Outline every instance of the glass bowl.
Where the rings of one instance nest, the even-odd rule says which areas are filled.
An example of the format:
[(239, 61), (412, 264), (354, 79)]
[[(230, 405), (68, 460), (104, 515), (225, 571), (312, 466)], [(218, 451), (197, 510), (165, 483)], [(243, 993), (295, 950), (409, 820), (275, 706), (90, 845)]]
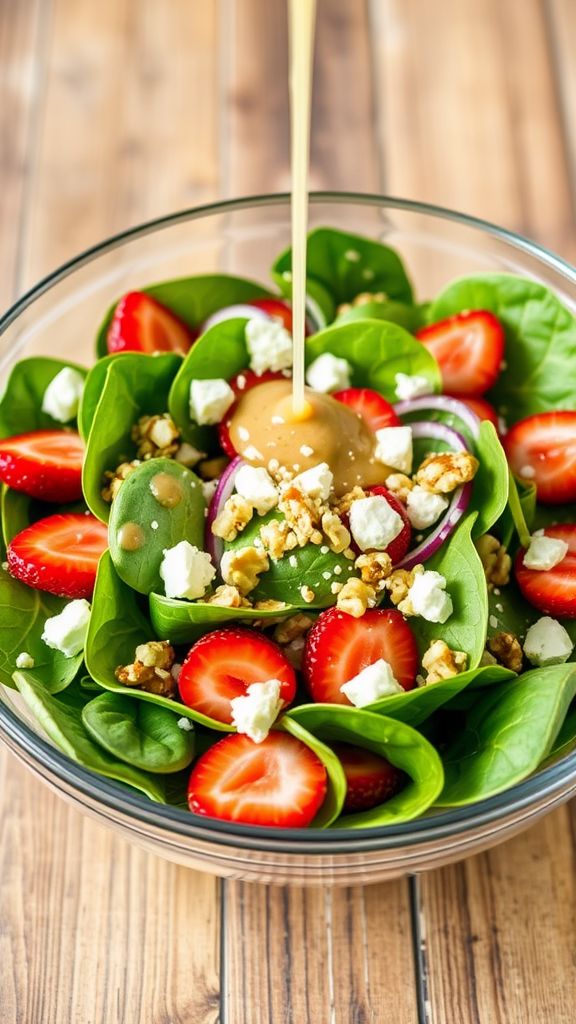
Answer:
[[(490, 847), (525, 828), (576, 792), (576, 752), (567, 756), (500, 795), (470, 806), (433, 814), (407, 824), (361, 830), (273, 830), (199, 819), (183, 810), (159, 805), (72, 762), (41, 735), (12, 692), (3, 688), (0, 697), (0, 735), (11, 751), (40, 779), (81, 810), (151, 852), (190, 867), (228, 877), (271, 883), (318, 884), (368, 883), (437, 867)], [(289, 242), (289, 196), (279, 195), (225, 202), (179, 213), (127, 231), (89, 250), (44, 279), (9, 310), (0, 322), (0, 378), (19, 357), (40, 353), (91, 363), (96, 329), (107, 307), (125, 291), (174, 277), (217, 271), (235, 272), (267, 283), (273, 257)], [(396, 247), (404, 258), (421, 300), (436, 292), (452, 278), (477, 271), (507, 271), (529, 276), (550, 286), (569, 307), (576, 307), (576, 271), (565, 261), (531, 242), (485, 222), (428, 205), (371, 195), (321, 193), (311, 196), (310, 224), (338, 227), (374, 237)]]

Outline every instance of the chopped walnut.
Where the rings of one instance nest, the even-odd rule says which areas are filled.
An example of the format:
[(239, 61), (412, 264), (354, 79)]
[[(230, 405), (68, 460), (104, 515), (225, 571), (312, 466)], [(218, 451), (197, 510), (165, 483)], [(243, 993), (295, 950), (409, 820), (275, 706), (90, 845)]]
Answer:
[(254, 508), (246, 499), (237, 494), (233, 494), (226, 501), (222, 510), (212, 524), (211, 529), (213, 534), (227, 542), (233, 541), (252, 519)]
[(179, 446), (174, 456), (175, 461), (183, 465), (188, 468), (195, 466), (199, 461), (205, 458), (205, 454), (197, 449), (192, 445), (187, 442), (182, 442)]
[(136, 460), (130, 461), (124, 461), (119, 464), (115, 471), (104, 471), (104, 486), (101, 491), (101, 495), (104, 500), (111, 503), (117, 495), (120, 488), (125, 479), (140, 465), (140, 460)]
[(392, 568), (392, 562), (390, 556), (385, 552), (374, 551), (362, 554), (355, 560), (355, 567), (360, 570), (361, 578), (363, 582), (370, 584), (378, 589), (382, 589), (385, 579), (390, 575)]
[(300, 589), (300, 593), (303, 600), (308, 604), (312, 603), (315, 599), (315, 593), (308, 585), (303, 585)]
[(407, 475), (400, 473), (393, 473), (386, 478), (385, 487), (392, 493), (402, 502), (406, 503), (408, 495), (414, 486), (413, 481)]
[(225, 584), (216, 588), (215, 592), (209, 598), (205, 599), (205, 603), (221, 607), (236, 608), (251, 606), (250, 601), (244, 597), (236, 587)]
[(495, 634), (489, 639), (487, 644), (488, 650), (496, 659), (498, 663), (511, 670), (518, 673), (522, 670), (523, 658), (522, 648), (518, 639), (514, 634), (507, 632), (500, 632)]
[(263, 599), (255, 602), (254, 607), (255, 609), (263, 611), (282, 611), (287, 607), (286, 602), (272, 599)]
[(175, 696), (177, 688), (177, 684), (170, 671), (174, 663), (175, 655), (173, 647), (166, 641), (151, 641), (136, 647), (134, 663), (116, 668), (115, 675), (119, 682), (130, 687), (136, 687), (152, 693), (171, 698)]
[(322, 534), (318, 528), (320, 516), (319, 508), (314, 500), (295, 487), (289, 487), (282, 496), (279, 504), (279, 508), (296, 537), (299, 545), (303, 547), (310, 542), (318, 545), (322, 543)]
[(424, 570), (424, 565), (417, 565), (412, 570), (396, 569), (389, 575), (385, 581), (385, 589), (389, 592), (392, 603), (397, 606), (407, 599), (409, 591), (414, 582), (415, 575), (421, 574)]
[(454, 676), (466, 670), (468, 658), (466, 652), (452, 651), (443, 640), (433, 640), (422, 659), (422, 666), (427, 672), (425, 684), (431, 684)]
[(175, 657), (174, 648), (166, 641), (151, 641), (136, 646), (135, 655), (135, 661), (140, 661), (145, 667), (153, 667), (167, 670), (171, 668), (174, 663)]
[(280, 644), (286, 644), (291, 642), (297, 638), (305, 635), (314, 623), (314, 619), (310, 616), (303, 613), (298, 613), (284, 620), (275, 627), (274, 634), (274, 640)]
[(347, 528), (334, 511), (327, 511), (322, 515), (321, 526), (329, 546), (334, 553), (341, 553), (349, 548), (351, 541), (351, 534)]
[(512, 563), (510, 557), (497, 538), (489, 534), (485, 534), (476, 540), (476, 548), (481, 559), (489, 589), (498, 586), (504, 586), (509, 583)]
[(341, 611), (346, 613), (356, 618), (363, 616), (367, 609), (374, 606), (376, 602), (376, 592), (374, 588), (356, 577), (352, 577), (347, 580), (338, 594), (336, 603), (336, 607)]
[(353, 502), (366, 497), (366, 492), (358, 485), (338, 499), (334, 506), (334, 510), (340, 515), (348, 513)]
[(139, 418), (136, 424), (132, 427), (131, 436), (137, 447), (137, 457), (142, 460), (147, 460), (157, 457), (173, 457), (178, 449), (180, 440), (180, 432), (169, 414), (165, 413), (161, 415), (145, 415)]
[(220, 566), (222, 577), (226, 583), (237, 588), (244, 596), (257, 586), (259, 574), (269, 569), (269, 560), (265, 553), (252, 546), (248, 546), (237, 551), (226, 551), (222, 557)]
[(429, 454), (424, 460), (415, 476), (413, 481), (432, 493), (448, 494), (461, 485), (473, 479), (479, 467), (479, 462), (470, 452), (461, 452), (453, 453), (444, 452)]
[(363, 292), (358, 294), (352, 299), (350, 303), (343, 303), (338, 306), (337, 311), (337, 316), (342, 315), (354, 307), (359, 307), (373, 302), (377, 303), (386, 301), (386, 296), (384, 292), (379, 292), (373, 293), (367, 292)]
[(197, 470), (199, 476), (204, 480), (214, 480), (220, 476), (230, 461), (224, 455), (209, 459), (204, 459), (198, 463)]
[(283, 557), (285, 553), (292, 550), (298, 546), (298, 539), (286, 520), (272, 520), (260, 528), (260, 538), (265, 549), (273, 560), (276, 561)]

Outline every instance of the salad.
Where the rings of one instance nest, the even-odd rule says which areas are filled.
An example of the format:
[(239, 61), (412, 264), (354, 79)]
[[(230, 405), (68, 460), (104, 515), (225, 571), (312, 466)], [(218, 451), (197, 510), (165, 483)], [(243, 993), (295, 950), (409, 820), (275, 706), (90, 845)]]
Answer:
[(417, 301), (399, 254), (376, 241), (323, 227), (308, 236), (306, 405), (295, 413), (291, 397), (291, 253), (283, 252), (273, 264), (271, 288), (224, 274), (167, 281), (121, 297), (107, 313), (97, 335), (95, 364), (90, 368), (38, 356), (15, 363), (0, 401), (0, 464), (3, 559), (0, 574), (0, 683), (15, 690), (48, 737), (73, 760), (156, 801), (188, 808), (193, 814), (256, 826), (360, 828), (408, 821), (434, 809), (469, 804), (502, 792), (576, 744), (576, 319), (553, 293), (536, 281), (506, 274), (480, 274), (455, 281), (430, 301)]

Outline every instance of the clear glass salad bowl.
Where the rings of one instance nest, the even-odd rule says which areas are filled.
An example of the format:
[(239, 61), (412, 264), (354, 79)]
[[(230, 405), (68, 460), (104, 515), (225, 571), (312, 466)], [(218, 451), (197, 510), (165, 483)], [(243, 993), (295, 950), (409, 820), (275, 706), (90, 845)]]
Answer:
[[(505, 792), (481, 803), (433, 814), (407, 824), (359, 830), (274, 830), (199, 819), (177, 808), (155, 804), (131, 790), (88, 771), (67, 758), (42, 735), (12, 690), (0, 692), (0, 735), (7, 745), (42, 781), (81, 810), (146, 849), (183, 865), (225, 876), (270, 883), (323, 884), (367, 883), (437, 867), (492, 846), (525, 828), (576, 792), (576, 753), (572, 753)], [(279, 195), (225, 202), (180, 213), (135, 228), (102, 243), (58, 269), (17, 302), (0, 321), (0, 376), (3, 380), (12, 364), (25, 355), (42, 354), (89, 363), (93, 360), (95, 332), (108, 306), (125, 291), (166, 279), (216, 271), (235, 272), (269, 284), (269, 268), (276, 254), (289, 243), (289, 196)], [(478, 271), (507, 271), (530, 277), (550, 286), (571, 309), (576, 307), (576, 270), (563, 260), (531, 242), (485, 222), (432, 206), (378, 196), (322, 193), (311, 197), (310, 226), (327, 225), (371, 236), (400, 250), (422, 301), (453, 278)]]

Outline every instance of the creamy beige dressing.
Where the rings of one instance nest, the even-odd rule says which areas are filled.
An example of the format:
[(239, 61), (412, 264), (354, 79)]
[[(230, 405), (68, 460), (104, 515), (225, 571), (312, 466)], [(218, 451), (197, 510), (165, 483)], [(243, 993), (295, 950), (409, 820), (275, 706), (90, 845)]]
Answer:
[(161, 472), (151, 478), (150, 483), (150, 488), (154, 497), (161, 506), (170, 509), (176, 507), (182, 500), (184, 496), (183, 490), (179, 481), (169, 474)]
[(391, 470), (374, 458), (375, 436), (359, 415), (329, 395), (318, 393), (306, 388), (304, 410), (299, 413), (294, 412), (291, 399), (291, 381), (279, 380), (265, 383), (248, 391), (240, 399), (230, 422), (230, 436), (235, 449), (246, 461), (256, 466), (267, 466), (271, 459), (277, 459), (280, 464), (297, 473), (324, 462), (328, 464), (334, 476), (335, 495), (340, 495), (357, 485), (369, 486), (383, 483)]
[(136, 551), (144, 546), (146, 539), (144, 532), (140, 526), (133, 522), (126, 522), (120, 529), (118, 533), (118, 543), (121, 548), (126, 551)]

